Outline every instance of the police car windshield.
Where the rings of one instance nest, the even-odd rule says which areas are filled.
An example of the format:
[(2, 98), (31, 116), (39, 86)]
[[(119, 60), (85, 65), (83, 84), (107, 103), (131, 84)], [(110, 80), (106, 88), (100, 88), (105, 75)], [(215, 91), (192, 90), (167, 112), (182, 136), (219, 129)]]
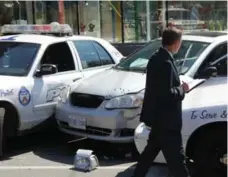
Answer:
[(6, 42), (0, 42), (0, 75), (19, 76), (23, 76), (27, 75), (33, 62), (37, 52), (40, 46), (40, 44), (31, 43), (15, 42), (10, 42), (4, 41)]
[[(117, 65), (116, 66), (115, 68), (121, 70), (137, 72), (146, 72), (146, 70), (147, 64), (153, 53), (160, 48), (161, 44), (161, 40), (155, 40), (150, 42), (139, 50), (128, 57)], [(179, 74), (185, 74), (191, 67), (200, 55), (205, 49), (209, 44), (209, 43), (184, 40), (183, 39), (182, 45), (178, 53), (173, 56), (175, 61), (175, 64), (179, 72)]]

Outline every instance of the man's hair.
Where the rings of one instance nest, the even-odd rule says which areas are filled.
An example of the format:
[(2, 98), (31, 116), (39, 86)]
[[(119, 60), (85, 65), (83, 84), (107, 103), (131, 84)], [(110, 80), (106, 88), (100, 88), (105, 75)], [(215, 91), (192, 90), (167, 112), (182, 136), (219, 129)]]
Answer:
[(174, 27), (169, 27), (165, 29), (162, 34), (162, 45), (164, 46), (168, 46), (173, 44), (177, 41), (181, 39), (182, 35), (182, 34), (181, 30), (178, 29)]

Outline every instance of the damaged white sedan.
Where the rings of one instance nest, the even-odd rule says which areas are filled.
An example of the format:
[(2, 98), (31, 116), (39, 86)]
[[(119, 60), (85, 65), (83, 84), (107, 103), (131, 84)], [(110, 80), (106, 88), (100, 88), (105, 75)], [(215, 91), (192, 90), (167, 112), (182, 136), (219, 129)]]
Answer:
[[(161, 46), (161, 40), (158, 39), (151, 42), (136, 52), (131, 55), (114, 67), (101, 72), (83, 80), (77, 87), (72, 88), (66, 96), (57, 106), (56, 113), (56, 117), (60, 130), (65, 133), (77, 136), (81, 136), (96, 140), (120, 143), (134, 142), (134, 133), (135, 129), (139, 124), (139, 116), (143, 99), (144, 93), (146, 74), (146, 70), (147, 63), (153, 52), (154, 52)], [(183, 35), (183, 42), (179, 53), (174, 56), (181, 79), (189, 84), (192, 89), (203, 82), (208, 78), (218, 73), (218, 75), (224, 74), (227, 65), (218, 63), (218, 65), (212, 64), (223, 56), (227, 54), (227, 41), (226, 39), (227, 33), (223, 32), (199, 32), (190, 34)]]

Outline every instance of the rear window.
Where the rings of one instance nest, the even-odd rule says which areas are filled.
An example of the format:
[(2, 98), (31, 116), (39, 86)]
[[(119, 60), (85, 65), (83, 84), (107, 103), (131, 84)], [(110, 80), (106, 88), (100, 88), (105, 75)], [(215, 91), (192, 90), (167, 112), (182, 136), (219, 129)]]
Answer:
[(15, 42), (0, 42), (0, 75), (22, 76), (23, 76), (27, 75), (30, 69), (36, 55), (40, 47), (40, 44), (31, 43)]

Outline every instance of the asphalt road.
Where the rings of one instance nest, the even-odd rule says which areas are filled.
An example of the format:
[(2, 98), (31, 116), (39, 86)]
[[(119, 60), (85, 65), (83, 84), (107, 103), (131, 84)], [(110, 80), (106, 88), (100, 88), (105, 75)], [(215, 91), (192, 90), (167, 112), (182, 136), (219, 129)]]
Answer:
[[(0, 176), (3, 177), (51, 177), (102, 177), (130, 177), (133, 171), (135, 165), (135, 161), (129, 152), (126, 147), (118, 148), (115, 145), (87, 140), (83, 140), (71, 143), (67, 143), (73, 139), (65, 136), (59, 132), (53, 132), (51, 133), (39, 133), (18, 138), (9, 143), (8, 151), (0, 162)], [(77, 171), (73, 169), (73, 163), (75, 152), (80, 148), (89, 149), (93, 150), (98, 157), (100, 165), (96, 170), (86, 173)], [(153, 177), (168, 177), (168, 171), (165, 165), (159, 165), (155, 164), (151, 169), (148, 176)]]

